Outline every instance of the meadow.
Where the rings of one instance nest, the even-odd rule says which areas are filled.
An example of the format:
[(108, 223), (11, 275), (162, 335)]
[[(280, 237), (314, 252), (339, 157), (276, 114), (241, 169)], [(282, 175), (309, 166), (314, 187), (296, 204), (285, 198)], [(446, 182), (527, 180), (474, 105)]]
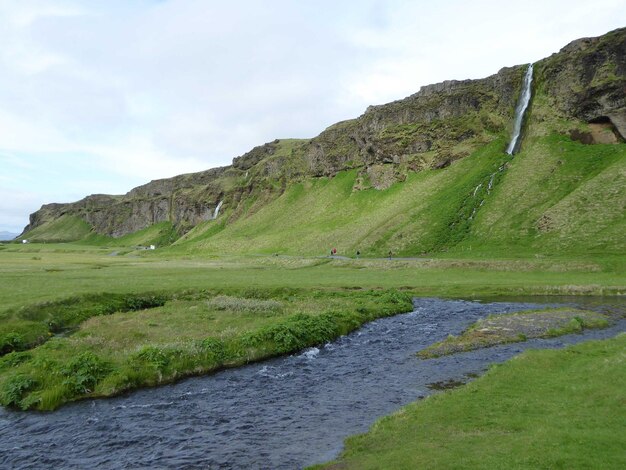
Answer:
[(165, 250), (154, 251), (81, 244), (2, 244), (0, 251), (0, 300), (2, 307), (0, 311), (0, 399), (4, 405), (20, 408), (54, 409), (65, 402), (85, 397), (112, 396), (137, 387), (150, 386), (294, 351), (331, 340), (375, 318), (411, 310), (411, 296), (483, 297), (523, 294), (619, 294), (625, 290), (626, 278), (618, 260), (609, 256), (591, 261), (564, 257), (525, 259), (451, 257), (394, 259), (273, 256), (187, 256)]

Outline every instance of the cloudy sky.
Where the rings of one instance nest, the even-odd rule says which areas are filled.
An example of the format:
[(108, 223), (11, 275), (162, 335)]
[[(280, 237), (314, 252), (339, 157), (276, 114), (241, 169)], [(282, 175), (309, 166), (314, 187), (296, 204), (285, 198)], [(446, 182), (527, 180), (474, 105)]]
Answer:
[(69, 202), (93, 193), (121, 194), (150, 180), (225, 165), (252, 147), (277, 138), (315, 136), (331, 123), (360, 115), (368, 105), (384, 103), (416, 92), (423, 85), (449, 79), (480, 78), (497, 72), (500, 67), (536, 61), (556, 51), (575, 38), (598, 35), (625, 25), (626, 0), (503, 1), (493, 0), (456, 1), (298, 0), (245, 1), (181, 0), (40, 0), (0, 0), (0, 230), (20, 231), (28, 221), (28, 214), (47, 202)]

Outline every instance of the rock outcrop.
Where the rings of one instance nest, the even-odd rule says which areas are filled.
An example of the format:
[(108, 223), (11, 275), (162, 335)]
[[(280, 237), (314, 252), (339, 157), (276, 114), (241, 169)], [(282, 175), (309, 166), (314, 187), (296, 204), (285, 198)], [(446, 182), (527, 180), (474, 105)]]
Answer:
[(554, 108), (560, 112), (563, 117), (580, 120), (589, 123), (610, 123), (621, 139), (626, 139), (626, 28), (622, 28), (599, 37), (579, 39), (570, 43), (559, 52), (539, 62), (536, 69), (546, 94), (551, 97)]
[[(233, 160), (233, 165), (154, 181), (138, 187), (121, 196), (93, 195), (71, 204), (47, 204), (32, 215), (24, 233), (65, 214), (78, 216), (93, 226), (97, 233), (118, 237), (164, 221), (170, 221), (182, 233), (201, 222), (210, 220), (218, 204), (224, 202), (219, 216), (232, 219), (251, 213), (268, 201), (278, 196), (292, 182), (307, 178), (331, 177), (343, 170), (355, 169), (360, 173), (353, 190), (384, 189), (406, 177), (407, 172), (443, 168), (509, 131), (526, 65), (501, 69), (497, 74), (478, 80), (452, 80), (422, 87), (418, 92), (406, 98), (379, 106), (371, 106), (358, 118), (334, 124), (311, 140), (277, 140), (257, 147)], [(537, 63), (535, 68), (536, 86), (551, 101), (546, 111), (560, 118), (594, 124), (588, 136), (575, 128), (570, 137), (588, 143), (626, 139), (626, 27), (600, 37), (580, 39), (569, 44), (559, 52)], [(598, 134), (599, 130), (615, 133), (615, 139)]]

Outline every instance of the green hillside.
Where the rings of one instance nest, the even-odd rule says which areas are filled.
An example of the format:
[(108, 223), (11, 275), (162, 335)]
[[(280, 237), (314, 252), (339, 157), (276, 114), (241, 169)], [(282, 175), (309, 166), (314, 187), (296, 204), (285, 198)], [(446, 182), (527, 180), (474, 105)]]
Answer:
[[(357, 189), (363, 178), (356, 170), (343, 171), (332, 177), (309, 178), (291, 185), (280, 196), (252, 203), (234, 218), (227, 210), (219, 220), (203, 222), (173, 244), (171, 250), (176, 252), (292, 254), (297, 255), (325, 254), (335, 246), (339, 254), (353, 256), (358, 249), (365, 256), (384, 256), (391, 250), (395, 256), (412, 256), (438, 252), (507, 254), (552, 253), (586, 254), (599, 253), (624, 253), (626, 249), (626, 143), (586, 145), (554, 132), (544, 135), (532, 127), (520, 153), (513, 157), (504, 154), (505, 135), (445, 169), (407, 172), (405, 181), (395, 183), (385, 190)], [(170, 222), (163, 222), (123, 237), (115, 238), (94, 234), (87, 223), (74, 216), (64, 216), (34, 229), (24, 236), (35, 241), (56, 241), (81, 240), (85, 243), (103, 246), (168, 245), (179, 236)], [(504, 171), (497, 171), (505, 163)]]
[(157, 246), (169, 245), (178, 238), (176, 230), (170, 222), (160, 222), (138, 231), (121, 237), (115, 238), (97, 234), (92, 232), (87, 236), (83, 238), (75, 238), (84, 244), (98, 246), (123, 247), (156, 245)]
[(90, 225), (79, 217), (70, 215), (63, 215), (57, 219), (51, 220), (20, 236), (19, 240), (27, 240), (35, 242), (62, 242), (79, 240), (89, 236), (92, 230)]
[[(224, 253), (260, 253), (323, 254), (335, 246), (340, 254), (353, 255), (358, 249), (366, 256), (381, 256), (391, 250), (394, 254), (407, 256), (451, 250), (534, 252), (584, 252), (623, 253), (626, 248), (626, 214), (624, 207), (626, 200), (626, 145), (585, 145), (558, 134), (529, 138), (521, 154), (511, 157), (504, 154), (505, 138), (501, 138), (445, 169), (409, 173), (406, 180), (385, 190), (354, 190), (358, 178), (357, 171), (343, 171), (333, 178), (310, 179), (291, 186), (278, 198), (257, 211), (230, 223), (211, 221), (197, 228), (175, 244), (175, 249)], [(497, 172), (502, 163), (508, 164), (503, 172)], [(494, 174), (491, 191), (487, 189)]]
[(413, 256), (425, 254), (487, 256), (538, 256), (555, 253), (572, 255), (619, 254), (626, 252), (626, 112), (623, 99), (626, 82), (626, 27), (599, 37), (574, 41), (555, 54), (534, 64), (532, 96), (523, 127), (521, 151), (513, 157), (505, 154), (526, 65), (501, 69), (497, 74), (478, 80), (450, 81), (424, 87), (417, 93), (391, 103), (369, 107), (361, 116), (332, 125), (312, 139), (282, 139), (261, 145), (234, 159), (230, 166), (149, 182), (120, 196), (92, 195), (70, 204), (47, 204), (33, 214), (25, 237), (37, 241), (75, 241), (102, 246), (170, 245), (172, 254), (262, 254), (321, 255), (336, 247), (339, 254), (352, 256), (359, 250), (363, 256)]

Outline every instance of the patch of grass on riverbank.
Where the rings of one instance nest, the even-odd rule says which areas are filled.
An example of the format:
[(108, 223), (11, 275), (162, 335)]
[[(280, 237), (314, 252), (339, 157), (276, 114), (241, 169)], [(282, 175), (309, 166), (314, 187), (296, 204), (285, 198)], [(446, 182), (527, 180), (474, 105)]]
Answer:
[(528, 351), (502, 365), (494, 367), (484, 376), (461, 388), (432, 396), (403, 408), (394, 414), (377, 421), (368, 433), (350, 438), (340, 459), (336, 462), (315, 467), (333, 469), (391, 469), (470, 468), (474, 469), (513, 468), (525, 469), (548, 468), (580, 469), (585, 468), (621, 469), (626, 467), (626, 410), (624, 406), (626, 341), (626, 333), (610, 340), (586, 342), (563, 350)]
[[(395, 291), (336, 290), (310, 291), (291, 289), (262, 289), (251, 288), (243, 290), (185, 291), (166, 295), (151, 294), (137, 298), (158, 298), (159, 302), (144, 305), (147, 309), (132, 308), (122, 312), (112, 313), (108, 308), (111, 304), (106, 295), (99, 297), (103, 307), (101, 311), (93, 305), (95, 297), (77, 298), (52, 304), (59, 309), (51, 313), (48, 305), (32, 307), (39, 320), (65, 312), (84, 312), (78, 331), (67, 337), (58, 336), (33, 349), (7, 354), (0, 359), (0, 403), (14, 408), (51, 410), (66, 402), (87, 397), (112, 396), (132, 389), (169, 382), (185, 376), (200, 374), (306, 348), (326, 342), (355, 329), (362, 324), (376, 318), (412, 310), (412, 301), (409, 295)], [(73, 307), (90, 304), (90, 311)]]
[(519, 312), (509, 314), (491, 315), (476, 322), (458, 336), (451, 335), (443, 341), (434, 344), (418, 352), (417, 356), (426, 359), (508, 343), (525, 341), (534, 338), (554, 337), (577, 332), (590, 328), (604, 328), (610, 325), (607, 316), (600, 313), (570, 308), (561, 308)]

